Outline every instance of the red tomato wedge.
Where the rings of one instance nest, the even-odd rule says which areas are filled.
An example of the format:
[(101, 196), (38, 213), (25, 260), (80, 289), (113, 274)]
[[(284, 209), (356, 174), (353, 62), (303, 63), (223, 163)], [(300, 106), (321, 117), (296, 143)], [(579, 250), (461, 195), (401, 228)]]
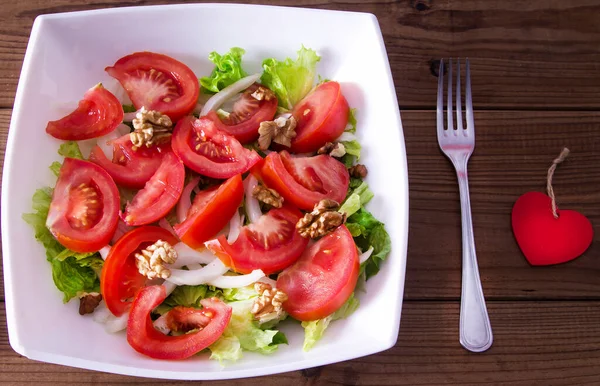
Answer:
[[(258, 130), (261, 122), (273, 120), (277, 109), (277, 98), (267, 87), (254, 84), (241, 94), (239, 98), (234, 104), (232, 110), (226, 118), (220, 118), (214, 111), (208, 112), (207, 117), (213, 121), (218, 129), (227, 133), (233, 136), (242, 143), (248, 143), (257, 139), (259, 135)], [(251, 95), (256, 92), (259, 86), (267, 90), (260, 92), (264, 94), (264, 99), (260, 100)]]
[(140, 274), (136, 266), (134, 254), (159, 240), (163, 240), (173, 245), (178, 242), (177, 238), (168, 231), (160, 227), (148, 226), (133, 229), (121, 237), (112, 247), (104, 263), (101, 275), (101, 292), (107, 307), (114, 315), (119, 316), (126, 312), (131, 303), (134, 296), (145, 284), (147, 280), (146, 277)]
[(349, 184), (349, 175), (345, 165), (328, 155), (320, 155), (309, 157), (292, 157), (286, 150), (279, 153), (272, 152), (268, 155), (255, 171), (267, 186), (274, 189), (283, 196), (285, 200), (304, 210), (312, 210), (315, 204), (324, 199), (331, 199), (341, 203), (345, 198)]
[(126, 205), (125, 211), (121, 216), (126, 224), (132, 226), (138, 226), (152, 223), (159, 220), (168, 214), (171, 209), (176, 205), (182, 193), (185, 177), (185, 168), (183, 164), (173, 152), (167, 152), (164, 156), (158, 169), (146, 184), (144, 188), (135, 195), (131, 202)]
[(89, 160), (97, 164), (109, 173), (115, 182), (119, 185), (130, 188), (139, 189), (143, 188), (145, 184), (154, 174), (158, 169), (165, 154), (170, 151), (170, 145), (168, 144), (148, 148), (144, 147), (134, 150), (128, 134), (113, 141), (113, 154), (112, 161), (108, 159), (100, 147), (96, 146), (92, 149)]
[(224, 235), (205, 243), (206, 247), (218, 256), (225, 265), (240, 273), (249, 273), (253, 270), (260, 269), (267, 275), (280, 271), (294, 263), (300, 256), (308, 243), (308, 239), (301, 237), (294, 227), (303, 214), (298, 210), (287, 206), (277, 209), (273, 209), (261, 216), (257, 222), (243, 227), (236, 241), (230, 245)]
[(339, 83), (332, 81), (320, 84), (295, 106), (292, 113), (298, 123), (295, 129), (297, 135), (292, 141), (290, 150), (294, 152), (301, 153), (316, 151), (327, 142), (334, 141), (343, 133), (348, 121), (349, 106), (344, 96), (342, 95)]
[(197, 102), (199, 95), (199, 82), (192, 70), (184, 64), (166, 55), (149, 52), (137, 52), (119, 59), (112, 67), (105, 68), (109, 75), (117, 79), (124, 88), (137, 109), (143, 106), (150, 110), (155, 110), (167, 115), (174, 121), (192, 112)]
[(58, 120), (48, 122), (46, 129), (47, 133), (58, 139), (65, 140), (84, 140), (99, 137), (107, 134), (111, 132), (123, 121), (124, 113), (120, 101), (109, 91), (100, 84), (98, 84), (85, 93), (76, 110), (64, 117)]
[(72, 158), (65, 158), (55, 187), (46, 222), (46, 226), (58, 241), (67, 248), (80, 253), (97, 251), (108, 243), (114, 234), (117, 225), (119, 206), (119, 195), (117, 187), (108, 173), (98, 166), (90, 162)]
[(201, 300), (202, 309), (192, 312), (180, 313), (179, 318), (193, 318), (205, 324), (198, 332), (192, 332), (177, 336), (167, 336), (154, 328), (150, 315), (153, 309), (164, 301), (166, 297), (166, 292), (163, 286), (149, 286), (140, 291), (135, 299), (128, 319), (127, 330), (127, 341), (136, 351), (153, 358), (160, 359), (185, 359), (201, 351), (217, 341), (223, 333), (231, 318), (232, 308), (217, 298), (205, 299)]
[(358, 279), (360, 266), (357, 249), (350, 233), (343, 224), (333, 232), (323, 237), (305, 251), (296, 263), (282, 272), (278, 277), (276, 287), (288, 295), (288, 300), (283, 303), (283, 308), (294, 318), (303, 321), (309, 321), (323, 318), (333, 313), (343, 305), (353, 292)]
[(199, 192), (194, 198), (193, 204), (188, 211), (185, 220), (181, 223), (174, 226), (174, 230), (183, 242), (193, 248), (199, 248), (203, 247), (203, 243), (213, 237), (226, 225), (237, 210), (243, 199), (244, 190), (241, 175), (239, 174), (232, 177), (222, 184)]
[(186, 166), (202, 175), (214, 178), (225, 179), (247, 171), (262, 159), (255, 151), (246, 149), (233, 137), (217, 129), (214, 122), (205, 117), (198, 119), (191, 117), (185, 117), (178, 122), (174, 130), (172, 140), (173, 151), (179, 156)]

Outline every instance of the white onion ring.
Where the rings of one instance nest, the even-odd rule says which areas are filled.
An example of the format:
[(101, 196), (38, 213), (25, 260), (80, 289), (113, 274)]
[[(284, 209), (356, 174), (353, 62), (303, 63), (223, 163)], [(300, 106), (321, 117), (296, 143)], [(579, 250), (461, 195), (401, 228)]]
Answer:
[(100, 254), (102, 259), (105, 260), (110, 252), (111, 248), (111, 246), (109, 245), (107, 245), (103, 247), (98, 251)]
[(194, 270), (190, 270), (172, 269), (170, 277), (165, 280), (169, 281), (177, 285), (195, 285), (204, 284), (211, 280), (220, 276), (227, 272), (230, 269), (222, 263), (220, 259), (215, 258), (212, 262), (200, 269)]
[(244, 216), (239, 214), (239, 213), (238, 209), (236, 211), (232, 217), (229, 222), (229, 230), (227, 238), (228, 243), (233, 243), (238, 238), (242, 225), (244, 221)]
[(120, 134), (117, 127), (116, 129), (105, 135), (97, 139), (97, 144), (109, 160), (112, 160), (114, 150), (112, 142), (116, 139), (119, 138)]
[(165, 287), (166, 296), (168, 296), (178, 287), (175, 284), (165, 281), (162, 284), (164, 288)]
[(360, 264), (361, 264), (368, 260), (368, 259), (371, 255), (374, 249), (373, 246), (370, 246), (368, 250), (363, 253), (359, 255), (359, 260)]
[(166, 265), (168, 269), (178, 269), (184, 266), (188, 266), (192, 264), (208, 264), (214, 261), (215, 257), (209, 250), (205, 249), (201, 251), (196, 250), (190, 247), (183, 242), (179, 242), (173, 246), (178, 256), (175, 263)]
[(260, 78), (261, 74), (254, 74), (241, 79), (234, 83), (226, 87), (222, 90), (214, 95), (206, 102), (199, 115), (201, 117), (209, 113), (210, 111), (218, 109), (223, 103), (235, 95), (242, 91), (246, 89), (254, 83)]
[(253, 270), (250, 274), (233, 276), (220, 276), (211, 280), (207, 281), (207, 284), (217, 287), (222, 288), (238, 288), (245, 287), (254, 283), (264, 277), (265, 277), (264, 271), (260, 270)]
[(92, 319), (96, 322), (103, 324), (105, 331), (111, 333), (115, 333), (124, 330), (127, 326), (127, 322), (129, 314), (128, 312), (118, 317), (113, 315), (110, 311), (106, 306), (104, 302), (101, 302), (99, 306), (95, 309), (93, 314)]
[(170, 330), (167, 325), (167, 318), (168, 312), (156, 319), (153, 323), (154, 328), (166, 335), (170, 334)]
[(131, 128), (127, 125), (123, 123), (121, 123), (116, 127), (115, 132), (121, 136), (123, 136), (130, 133), (131, 132)]
[(124, 116), (123, 121), (126, 122), (132, 122), (135, 117), (136, 119), (136, 115), (138, 111), (133, 111), (135, 112), (124, 113)]
[(343, 132), (337, 140), (339, 142), (347, 142), (355, 140), (357, 140), (356, 134), (348, 132)]
[(183, 189), (181, 197), (178, 203), (177, 202), (176, 212), (179, 223), (181, 223), (186, 219), (187, 213), (191, 205), (191, 193), (197, 186), (200, 181), (200, 177), (198, 176), (191, 179), (189, 183)]
[(256, 223), (262, 215), (262, 213), (259, 202), (252, 194), (254, 187), (258, 185), (257, 179), (251, 174), (244, 180), (245, 196), (245, 208), (247, 213), (248, 219), (251, 223)]

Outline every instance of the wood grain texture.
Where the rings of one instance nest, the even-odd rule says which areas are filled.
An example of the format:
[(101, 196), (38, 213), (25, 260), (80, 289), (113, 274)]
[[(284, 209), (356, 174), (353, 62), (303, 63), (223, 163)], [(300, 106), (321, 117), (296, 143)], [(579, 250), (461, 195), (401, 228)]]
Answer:
[[(490, 299), (541, 298), (547, 299), (566, 298), (589, 298), (600, 299), (600, 188), (600, 113), (570, 112), (477, 111), (475, 115), (476, 149), (469, 163), (469, 176), (475, 238), (481, 276), (486, 297)], [(461, 239), (459, 194), (454, 169), (440, 151), (436, 139), (435, 112), (402, 112), (407, 151), (410, 192), (410, 224), (407, 283), (405, 296), (410, 299), (439, 298), (459, 298), (461, 285)], [(545, 191), (546, 171), (565, 145), (572, 151), (567, 161), (559, 166), (554, 176), (554, 188), (560, 208), (578, 210), (590, 219), (595, 230), (594, 243), (582, 257), (565, 265), (549, 267), (530, 267), (522, 255), (514, 239), (510, 222), (512, 206), (518, 197), (528, 191)]]
[[(480, 87), (474, 101), (477, 108), (500, 109), (526, 109), (548, 107), (564, 109), (575, 108), (593, 109), (600, 107), (600, 53), (597, 49), (600, 43), (600, 26), (597, 22), (597, 16), (600, 12), (600, 2), (591, 0), (561, 1), (536, 0), (527, 2), (495, 0), (444, 1), (438, 0), (403, 0), (334, 1), (314, 0), (291, 1), (275, 0), (268, 4), (366, 12), (373, 13), (378, 17), (388, 52), (400, 106), (404, 109), (434, 107), (436, 87), (435, 78), (432, 74), (431, 61), (443, 57), (470, 57), (473, 65), (473, 83)], [(113, 7), (170, 3), (166, 1), (63, 0), (35, 1), (3, 2), (0, 21), (0, 107), (11, 107), (33, 19), (41, 14)], [(253, 0), (246, 3), (265, 3), (258, 0)]]
[[(219, 385), (302, 385), (325, 384), (366, 385), (479, 385), (487, 384), (508, 385), (591, 385), (600, 383), (600, 325), (596, 322), (600, 317), (600, 302), (493, 302), (488, 306), (496, 344), (484, 355), (467, 353), (458, 343), (459, 302), (407, 302), (404, 307), (398, 343), (390, 350), (371, 356), (328, 366), (259, 378), (205, 383)], [(19, 356), (8, 346), (5, 316), (3, 306), (0, 315), (0, 382), (7, 383), (80, 384), (98, 383), (103, 384), (129, 384), (162, 385), (165, 381), (121, 376), (35, 362)], [(169, 384), (185, 384), (182, 382), (169, 382)]]

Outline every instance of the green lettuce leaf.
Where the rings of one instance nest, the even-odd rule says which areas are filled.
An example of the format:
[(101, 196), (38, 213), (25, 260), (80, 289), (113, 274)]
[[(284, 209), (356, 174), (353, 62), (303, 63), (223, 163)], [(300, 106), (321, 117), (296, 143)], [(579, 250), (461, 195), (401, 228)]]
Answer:
[(373, 246), (373, 252), (369, 258), (361, 266), (361, 273), (365, 272), (366, 280), (379, 272), (381, 262), (384, 261), (391, 250), (391, 241), (383, 223), (378, 220), (368, 211), (361, 207), (358, 211), (348, 218), (346, 225), (353, 236), (356, 244), (361, 250), (366, 251), (369, 247)]
[(303, 351), (309, 351), (322, 337), (324, 332), (332, 321), (348, 317), (350, 315), (357, 309), (360, 303), (353, 292), (350, 297), (342, 306), (342, 307), (332, 314), (322, 319), (308, 322), (302, 322), (302, 326), (305, 330), (305, 335), (303, 347)]
[(211, 52), (208, 59), (216, 65), (210, 76), (201, 78), (200, 81), (201, 86), (206, 90), (214, 93), (218, 92), (226, 87), (247, 76), (241, 65), (242, 57), (245, 52), (242, 48), (234, 47), (230, 49), (231, 50), (223, 55), (221, 55), (216, 52)]
[(258, 296), (258, 292), (254, 289), (254, 285), (238, 288), (233, 288), (223, 289), (223, 296), (226, 301), (230, 302), (235, 301), (239, 301), (252, 299)]
[(353, 189), (351, 187), (349, 190), (349, 194), (339, 209), (340, 214), (344, 212), (349, 216), (350, 216), (357, 212), (360, 208), (366, 204), (374, 197), (374, 193), (371, 191), (366, 182), (361, 182), (361, 184)]
[(222, 360), (225, 359), (234, 361), (243, 357), (240, 349), (256, 352), (263, 354), (270, 354), (277, 350), (279, 344), (287, 344), (287, 339), (283, 333), (277, 330), (260, 328), (262, 327), (254, 320), (251, 310), (253, 299), (238, 301), (228, 303), (232, 308), (232, 316), (228, 326), (220, 339), (209, 347), (211, 354), (211, 358)]
[(261, 77), (261, 83), (276, 93), (279, 102), (279, 105), (287, 109), (292, 109), (294, 105), (302, 99), (313, 88), (316, 72), (316, 65), (321, 60), (314, 50), (303, 47), (297, 52), (298, 56), (294, 62), (290, 57), (281, 62), (274, 58), (265, 59), (262, 64), (264, 72)]
[(353, 193), (349, 197), (348, 196), (344, 202), (340, 207), (338, 211), (341, 213), (346, 213), (348, 217), (349, 216), (353, 214), (359, 210), (361, 206), (360, 196), (357, 194)]
[(72, 158), (81, 159), (83, 160), (84, 158), (77, 142), (73, 141), (68, 141), (60, 145), (58, 152), (58, 154), (63, 156)]
[(357, 115), (357, 109), (355, 108), (351, 108), (350, 110), (349, 108), (348, 119), (348, 123), (345, 129), (346, 132), (354, 133), (356, 132), (357, 124), (356, 113)]
[(359, 142), (355, 140), (351, 140), (353, 141), (343, 141), (341, 142), (344, 146), (346, 153), (355, 157), (356, 157), (356, 160), (360, 159), (361, 151), (361, 146)]
[(52, 274), (53, 280), (57, 288), (64, 294), (63, 298), (63, 302), (67, 302), (71, 299), (82, 293), (100, 292), (100, 282), (96, 271), (92, 268), (88, 266), (81, 266), (75, 258), (70, 257), (62, 261), (55, 259), (51, 261), (52, 269)]
[(53, 189), (48, 188), (37, 189), (32, 198), (34, 213), (27, 213), (22, 215), (23, 220), (29, 224), (34, 230), (36, 240), (42, 244), (46, 250), (46, 256), (48, 261), (52, 260), (65, 248), (55, 239), (46, 226), (46, 220), (49, 208), (52, 198)]

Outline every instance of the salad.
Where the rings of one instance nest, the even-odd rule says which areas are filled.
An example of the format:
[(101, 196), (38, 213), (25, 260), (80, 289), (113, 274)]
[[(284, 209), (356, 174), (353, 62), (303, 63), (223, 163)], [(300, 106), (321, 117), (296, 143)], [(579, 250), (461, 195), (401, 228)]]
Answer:
[(33, 212), (22, 216), (34, 229), (36, 239), (44, 245), (55, 285), (67, 302), (78, 298), (80, 315), (90, 314), (112, 334), (125, 330), (128, 343), (138, 352), (156, 359), (183, 359), (208, 350), (211, 360), (230, 361), (241, 359), (245, 350), (269, 355), (288, 340), (278, 327), (283, 323), (296, 323), (305, 330), (304, 350), (308, 351), (319, 341), (332, 321), (350, 316), (357, 308), (364, 282), (376, 275), (392, 246), (384, 225), (364, 207), (375, 196), (366, 183), (367, 167), (359, 163), (361, 148), (356, 136), (356, 110), (350, 108), (338, 82), (317, 77), (318, 54), (302, 46), (296, 59), (265, 58), (261, 74), (247, 74), (243, 65), (244, 50), (236, 47), (223, 54), (213, 52), (208, 56), (215, 66), (211, 73), (199, 78), (184, 64), (162, 53), (138, 52), (125, 56), (105, 69), (123, 88), (111, 91), (100, 83), (88, 90), (72, 113), (47, 125), (47, 134), (64, 141), (57, 151), (65, 159), (49, 166), (58, 179), (55, 186), (38, 189), (33, 196)]

